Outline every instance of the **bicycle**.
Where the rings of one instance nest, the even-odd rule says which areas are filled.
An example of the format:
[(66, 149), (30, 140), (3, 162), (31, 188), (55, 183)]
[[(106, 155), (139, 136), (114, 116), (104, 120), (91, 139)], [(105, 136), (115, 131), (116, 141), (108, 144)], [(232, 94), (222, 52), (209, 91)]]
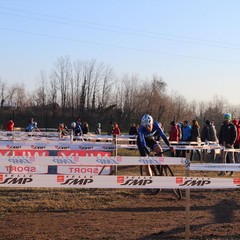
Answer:
[[(149, 165), (150, 168), (153, 175), (154, 176), (174, 176), (174, 174), (172, 170), (169, 166), (170, 165)], [(179, 189), (172, 189), (174, 193), (177, 198), (177, 199), (181, 200), (182, 198), (182, 191)], [(154, 195), (159, 193), (160, 191), (161, 193), (161, 189), (151, 189), (151, 194), (153, 194)], [(146, 166), (141, 165), (140, 168), (140, 173), (142, 177), (144, 174), (144, 167)], [(158, 154), (152, 155), (155, 156), (162, 156), (162, 154), (170, 150), (167, 150), (162, 152), (157, 155)]]

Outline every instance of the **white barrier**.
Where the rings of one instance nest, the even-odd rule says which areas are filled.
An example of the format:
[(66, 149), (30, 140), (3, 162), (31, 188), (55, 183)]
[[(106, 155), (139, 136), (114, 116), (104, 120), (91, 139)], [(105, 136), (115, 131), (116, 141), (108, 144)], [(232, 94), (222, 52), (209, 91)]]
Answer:
[(190, 164), (190, 170), (199, 171), (229, 171), (240, 172), (240, 164), (233, 164), (227, 163), (229, 164)]
[(102, 143), (85, 142), (65, 141), (43, 141), (39, 142), (35, 141), (29, 142), (31, 141), (0, 141), (0, 149), (2, 150), (9, 149), (13, 150), (22, 149), (26, 150), (30, 149), (34, 149), (55, 150), (66, 149), (75, 150), (97, 150), (101, 151), (102, 150), (107, 151), (111, 151), (115, 149), (116, 147), (114, 144), (106, 142)]
[(162, 164), (173, 165), (186, 165), (186, 158), (164, 157), (137, 157), (107, 156), (81, 157), (72, 157), (50, 156), (29, 157), (19, 156), (5, 156), (1, 158), (0, 165), (18, 165), (16, 164), (25, 165), (37, 165), (42, 166), (47, 165), (51, 166), (52, 165), (56, 166), (57, 165), (94, 165), (109, 166), (116, 165), (120, 166), (120, 165), (124, 166), (135, 165), (158, 165)]
[[(65, 136), (60, 138), (60, 132), (18, 132), (0, 131), (0, 140), (8, 141), (17, 140), (17, 141), (22, 140), (28, 141), (37, 140), (44, 140), (48, 141), (55, 140), (68, 141), (72, 139), (76, 140), (85, 141), (93, 141), (95, 142), (96, 140), (103, 141), (113, 141), (116, 137), (115, 137), (111, 135), (98, 135), (89, 133), (81, 136), (70, 136), (72, 135)], [(119, 135), (117, 136), (118, 141), (129, 141), (133, 142), (136, 141), (136, 135)]]
[[(139, 176), (98, 176), (88, 175), (83, 172), (78, 172), (82, 175), (77, 175), (73, 174), (69, 175), (49, 174), (0, 174), (0, 187), (21, 187), (74, 188), (130, 188), (147, 188), (151, 189), (155, 188), (170, 189), (186, 189), (186, 239), (189, 239), (190, 233), (190, 189), (208, 189), (231, 188), (240, 188), (240, 178), (219, 178), (197, 177), (161, 177)], [(18, 167), (13, 164), (22, 164), (24, 165), (19, 167), (26, 167), (34, 165), (34, 164), (53, 165), (58, 167), (58, 173), (69, 173), (66, 171), (81, 171), (81, 166), (78, 164), (86, 165), (93, 171), (89, 165), (87, 164), (100, 165), (101, 171), (106, 166), (117, 165), (144, 165), (149, 164), (153, 165), (157, 164), (178, 165), (186, 165), (187, 170), (191, 170), (195, 167), (189, 166), (189, 162), (184, 159), (161, 157), (118, 157), (95, 157), (89, 158), (71, 157), (44, 157), (42, 160), (41, 157), (36, 158), (16, 157), (3, 157), (1, 160), (1, 165), (11, 165), (8, 167)], [(219, 149), (219, 146), (202, 146), (176, 146), (175, 150)], [(195, 169), (211, 169), (217, 169), (218, 172), (221, 168), (221, 167), (227, 170), (226, 166), (205, 166), (196, 166)], [(234, 171), (240, 166), (234, 166)]]
[[(112, 171), (111, 167), (109, 166), (83, 166), (73, 165), (64, 165), (66, 166), (58, 165), (60, 166), (56, 166), (55, 173), (58, 174), (74, 174), (95, 175), (110, 175)], [(25, 165), (24, 165), (8, 165), (4, 166), (0, 166), (0, 174), (9, 174), (9, 173), (13, 174), (17, 173), (18, 174), (24, 173), (25, 174), (48, 174), (49, 171), (48, 166)]]
[(193, 177), (161, 177), (139, 176), (95, 176), (73, 175), (48, 175), (14, 174), (2, 174), (0, 177), (0, 187), (48, 187), (52, 188), (56, 187), (61, 188), (116, 188), (141, 188), (145, 189), (147, 188), (178, 189), (199, 189), (240, 188), (240, 178), (211, 178), (203, 177), (205, 178)]

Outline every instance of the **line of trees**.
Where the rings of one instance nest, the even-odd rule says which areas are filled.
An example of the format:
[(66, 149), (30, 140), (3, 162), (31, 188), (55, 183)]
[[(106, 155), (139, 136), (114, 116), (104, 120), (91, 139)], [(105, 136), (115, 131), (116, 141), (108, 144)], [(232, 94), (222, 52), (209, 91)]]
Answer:
[(34, 115), (41, 127), (57, 127), (58, 123), (63, 121), (68, 125), (78, 118), (89, 123), (92, 132), (97, 122), (101, 122), (103, 127), (107, 128), (109, 121), (118, 122), (122, 131), (127, 131), (133, 122), (139, 122), (143, 113), (150, 113), (156, 120), (160, 121), (167, 130), (172, 119), (180, 122), (187, 120), (197, 119), (202, 126), (206, 119), (213, 121), (217, 127), (220, 127), (225, 112), (229, 112), (235, 117), (240, 116), (239, 107), (228, 104), (227, 100), (218, 96), (213, 96), (212, 101), (206, 102), (189, 101), (179, 93), (181, 91), (180, 87), (177, 92), (167, 93), (167, 84), (158, 74), (153, 74), (150, 78), (142, 79), (137, 74), (117, 76), (111, 67), (103, 63), (99, 63), (95, 60), (82, 60), (78, 59), (73, 61), (67, 56), (62, 56), (55, 61), (50, 72), (41, 71), (37, 79), (37, 87), (30, 92), (26, 92), (24, 85), (16, 84), (9, 86), (6, 81), (0, 80), (1, 113), (0, 120), (2, 128), (9, 117), (14, 117), (19, 127), (25, 127), (28, 118)]

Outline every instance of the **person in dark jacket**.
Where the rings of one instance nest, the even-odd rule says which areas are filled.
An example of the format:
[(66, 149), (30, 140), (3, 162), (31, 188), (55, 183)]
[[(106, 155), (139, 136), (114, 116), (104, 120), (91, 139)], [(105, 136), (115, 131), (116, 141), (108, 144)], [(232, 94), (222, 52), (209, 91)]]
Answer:
[[(129, 135), (133, 135), (129, 138), (133, 139), (135, 139), (138, 133), (138, 125), (134, 123), (133, 123), (130, 128), (129, 131)], [(129, 144), (135, 144), (135, 141), (133, 140), (134, 141), (129, 141)]]
[[(193, 119), (192, 122), (191, 131), (191, 135), (190, 137), (191, 141), (196, 142), (200, 142), (200, 125), (199, 125), (197, 120), (195, 119)], [(196, 150), (196, 151), (198, 155), (198, 160), (201, 160), (201, 157), (200, 150)], [(190, 160), (193, 160), (194, 150), (191, 151)]]
[[(205, 121), (205, 125), (202, 129), (201, 134), (201, 141), (204, 142), (211, 142), (210, 145), (212, 144), (213, 145), (218, 143), (217, 132), (216, 134), (216, 129), (213, 123), (212, 123), (208, 120)], [(216, 151), (215, 149), (211, 149), (211, 160), (215, 161), (216, 159)]]
[[(224, 121), (219, 132), (219, 143), (220, 145), (225, 147), (225, 149), (232, 149), (234, 148), (234, 144), (236, 140), (237, 136), (237, 132), (236, 127), (231, 121), (231, 114), (227, 113), (225, 114), (224, 115)], [(233, 152), (227, 152), (224, 158), (224, 161), (226, 161), (226, 163), (235, 163), (234, 156)], [(227, 175), (231, 176), (234, 173), (232, 172), (227, 172)], [(219, 174), (223, 175), (226, 173), (222, 172)]]

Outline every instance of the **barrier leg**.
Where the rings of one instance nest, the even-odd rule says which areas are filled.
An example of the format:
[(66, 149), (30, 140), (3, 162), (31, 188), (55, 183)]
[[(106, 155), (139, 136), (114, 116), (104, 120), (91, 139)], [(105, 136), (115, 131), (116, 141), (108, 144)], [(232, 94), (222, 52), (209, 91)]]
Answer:
[[(115, 151), (114, 154), (116, 158), (118, 154), (117, 149), (117, 135), (114, 135), (113, 138), (113, 142), (115, 145)], [(112, 168), (114, 168), (115, 175), (117, 175), (117, 166), (116, 165)]]
[[(185, 215), (186, 213), (185, 218), (186, 216), (185, 225), (185, 238), (186, 240), (190, 240), (190, 189), (186, 189), (186, 194), (185, 211)], [(190, 160), (186, 162), (186, 176), (189, 177), (190, 175)], [(190, 159), (188, 154), (187, 156), (186, 154), (186, 159)]]
[(185, 233), (185, 238), (186, 240), (190, 240), (190, 189), (186, 189), (186, 204), (185, 208), (186, 214), (186, 218)]

